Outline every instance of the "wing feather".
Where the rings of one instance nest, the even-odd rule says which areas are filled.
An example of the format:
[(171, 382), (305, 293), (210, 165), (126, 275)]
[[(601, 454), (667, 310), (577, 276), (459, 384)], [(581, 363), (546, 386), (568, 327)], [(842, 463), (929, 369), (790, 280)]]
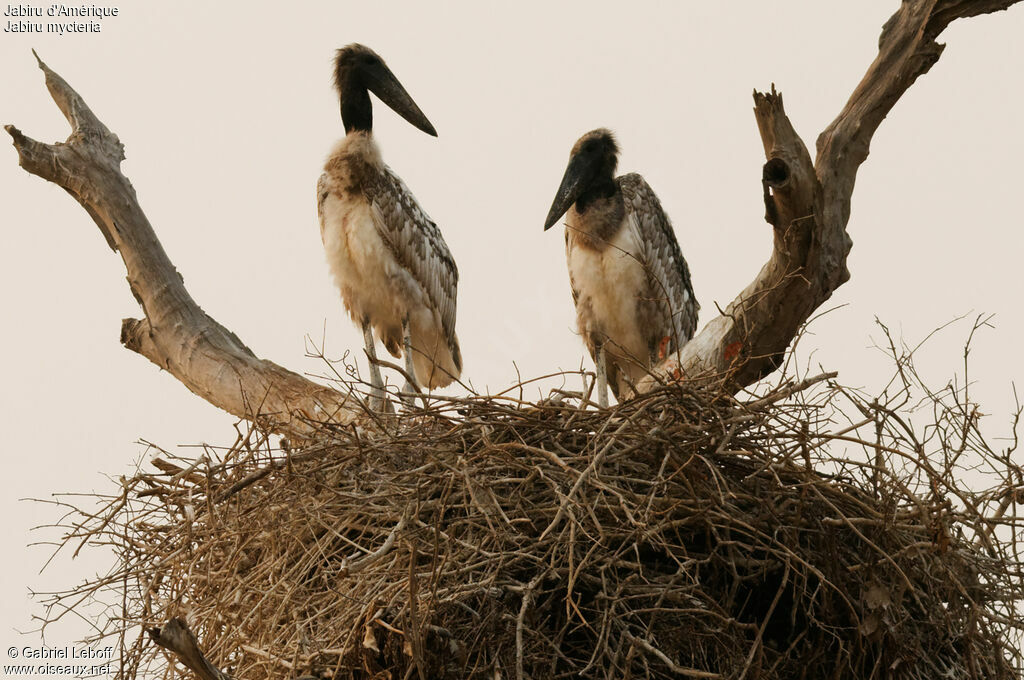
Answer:
[[(571, 291), (574, 307), (578, 304), (580, 292), (573, 275), (572, 267), (570, 266), (568, 270)], [(568, 259), (573, 247), (573, 243), (571, 239), (571, 233), (568, 227), (565, 231), (565, 242), (567, 259)]]
[(323, 173), (318, 179), (317, 188), (317, 210), (321, 236), (322, 241), (324, 241), (324, 232), (325, 228), (324, 219), (324, 205), (329, 193), (329, 178), (327, 173)]
[(386, 165), (382, 171), (374, 174), (374, 178), (363, 185), (363, 190), (371, 206), (371, 213), (378, 232), (398, 261), (424, 289), (431, 303), (440, 316), (447, 343), (459, 369), (461, 362), (455, 331), (458, 272), (456, 264), (438, 227), (421, 208), (404, 182)]
[(676, 351), (691, 339), (696, 329), (699, 306), (694, 295), (689, 271), (670, 222), (653, 190), (639, 174), (631, 173), (617, 178), (623, 196), (626, 212), (632, 228), (636, 230), (641, 250), (639, 256), (648, 274), (652, 304), (656, 310), (660, 328), (650, 328), (657, 335), (651, 337), (653, 349), (665, 336), (670, 339), (668, 352)]

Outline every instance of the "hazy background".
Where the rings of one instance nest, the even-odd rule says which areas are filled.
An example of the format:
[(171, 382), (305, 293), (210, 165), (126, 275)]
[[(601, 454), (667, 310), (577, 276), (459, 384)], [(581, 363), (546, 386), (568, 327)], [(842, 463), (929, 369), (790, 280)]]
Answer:
[[(319, 237), (314, 189), (326, 152), (343, 131), (330, 77), (333, 49), (358, 40), (378, 50), (440, 132), (437, 140), (421, 134), (375, 100), (375, 132), (385, 157), (441, 227), (461, 270), (458, 325), (468, 379), (480, 390), (502, 388), (523, 377), (579, 366), (585, 353), (576, 335), (560, 230), (542, 233), (542, 224), (575, 138), (598, 125), (616, 130), (622, 149), (620, 171), (641, 171), (663, 200), (689, 263), (704, 322), (751, 280), (769, 254), (772, 230), (763, 220), (760, 175), (764, 159), (751, 108), (751, 90), (778, 84), (791, 119), (809, 147), (840, 109), (876, 53), (880, 27), (899, 3), (894, 0), (738, 2), (647, 2), (393, 3), (124, 2), (98, 33), (59, 37), (0, 33), (0, 119), (43, 141), (64, 140), (68, 126), (48, 96), (30, 47), (74, 86), (127, 147), (124, 168), (161, 240), (197, 301), (259, 354), (299, 371), (320, 372), (319, 362), (305, 358), (305, 335), (326, 339), (330, 357), (362, 346), (329, 278)], [(942, 36), (949, 46), (939, 63), (908, 92), (881, 127), (858, 178), (850, 224), (852, 278), (829, 303), (843, 306), (815, 322), (800, 354), (857, 387), (879, 388), (891, 367), (872, 343), (880, 337), (875, 315), (912, 343), (958, 315), (994, 312), (994, 325), (976, 338), (970, 371), (991, 435), (1006, 435), (1014, 402), (1012, 381), (1024, 375), (1020, 273), (1024, 134), (1021, 126), (1024, 8), (956, 23)], [(142, 437), (168, 449), (203, 442), (225, 445), (234, 440), (233, 421), (117, 342), (121, 317), (141, 315), (125, 283), (123, 266), (84, 211), (64, 191), (22, 171), (11, 148), (0, 153), (0, 288), (4, 313), (0, 421), (5, 439), (0, 647), (32, 643), (15, 632), (33, 628), (28, 590), (72, 585), (102, 566), (102, 559), (60, 559), (39, 576), (47, 551), (25, 545), (44, 536), (29, 530), (58, 518), (58, 508), (16, 500), (62, 492), (112, 491), (145, 450)], [(961, 367), (970, 318), (936, 336), (918, 358), (921, 368), (940, 386)], [(50, 631), (49, 644), (68, 644), (72, 632)]]

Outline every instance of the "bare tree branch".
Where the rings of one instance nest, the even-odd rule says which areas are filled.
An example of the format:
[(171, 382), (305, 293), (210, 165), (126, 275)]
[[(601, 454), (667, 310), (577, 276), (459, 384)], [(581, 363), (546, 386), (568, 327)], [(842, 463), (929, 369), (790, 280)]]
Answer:
[(231, 676), (212, 665), (200, 649), (195, 636), (182, 619), (174, 617), (170, 622), (161, 628), (157, 627), (152, 628), (147, 631), (154, 642), (161, 647), (173, 653), (175, 657), (191, 670), (202, 680), (233, 680)]
[(5, 126), (18, 152), (20, 165), (27, 171), (64, 188), (85, 208), (102, 232), (111, 248), (120, 254), (126, 266), (129, 285), (146, 318), (123, 320), (121, 342), (172, 374), (194, 393), (235, 416), (253, 419), (270, 430), (307, 440), (324, 421), (348, 423), (360, 412), (353, 400), (257, 356), (234, 334), (205, 313), (190, 296), (137, 201), (134, 189), (119, 168), (125, 154), (120, 140), (93, 113), (79, 94), (39, 59), (50, 94), (73, 128), (65, 143), (43, 144), (26, 136), (12, 125)]
[[(232, 676), (215, 667), (205, 656), (201, 650), (195, 635), (181, 618), (175, 617), (166, 625), (161, 628), (154, 627), (147, 630), (151, 638), (156, 644), (172, 653), (178, 660), (195, 673), (200, 680), (235, 680)], [(314, 676), (306, 675), (296, 680), (317, 680)]]
[[(147, 629), (149, 636), (156, 644), (172, 653), (175, 658), (195, 673), (200, 680), (235, 680), (232, 676), (219, 669), (208, 660), (200, 648), (196, 636), (181, 618), (175, 617), (163, 627), (155, 627)], [(317, 680), (312, 676), (306, 675), (296, 680)]]
[(870, 142), (875, 130), (906, 90), (937, 61), (944, 48), (934, 40), (954, 20), (1006, 9), (1020, 0), (906, 0), (882, 28), (878, 55), (840, 113), (817, 140), (817, 158), (813, 165), (804, 145), (786, 117), (781, 96), (773, 86), (770, 94), (754, 93), (755, 115), (767, 158), (762, 175), (767, 221), (773, 225), (775, 235), (773, 253), (754, 281), (675, 356), (666, 361), (638, 387), (643, 392), (666, 380), (723, 375), (729, 389), (737, 391), (775, 370), (802, 323), (850, 277), (845, 261), (853, 244), (846, 230), (857, 171), (868, 155)]
[[(724, 376), (725, 386), (735, 392), (774, 371), (805, 320), (850, 276), (845, 262), (853, 244), (846, 230), (857, 170), (867, 157), (872, 134), (905, 91), (938, 60), (943, 48), (934, 40), (955, 19), (1004, 10), (1020, 0), (905, 0), (883, 27), (878, 55), (840, 114), (818, 138), (815, 162), (786, 116), (780, 92), (754, 93), (754, 111), (766, 156), (762, 180), (767, 220), (774, 228), (773, 254), (750, 285), (674, 357), (667, 360), (638, 387), (641, 393), (661, 382), (682, 377)], [(66, 82), (40, 61), (51, 95), (73, 127), (67, 142), (47, 145), (28, 138), (13, 126), (8, 126), (23, 168), (66, 189), (88, 211), (111, 246), (124, 258), (131, 290), (144, 310), (145, 319), (123, 321), (121, 342), (173, 374), (198, 396), (239, 417), (254, 418), (270, 430), (308, 438), (322, 421), (350, 422), (359, 411), (354, 401), (254, 355), (235, 335), (204, 313), (190, 296), (138, 204), (132, 186), (119, 169), (124, 147)]]

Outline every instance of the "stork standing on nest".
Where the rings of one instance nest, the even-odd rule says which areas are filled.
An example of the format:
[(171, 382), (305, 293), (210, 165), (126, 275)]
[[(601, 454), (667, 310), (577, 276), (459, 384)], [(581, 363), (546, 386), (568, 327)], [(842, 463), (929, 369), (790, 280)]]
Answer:
[(568, 165), (544, 225), (547, 231), (562, 215), (566, 215), (566, 252), (572, 292), (577, 312), (577, 328), (597, 366), (597, 396), (600, 407), (607, 407), (607, 386), (620, 401), (632, 394), (638, 381), (662, 358), (677, 352), (694, 334), (699, 306), (694, 297), (689, 272), (670, 223), (652, 189), (638, 173), (614, 177), (619, 149), (612, 134), (604, 128), (584, 134), (572, 148)]
[[(383, 403), (383, 380), (375, 358), (374, 333), (394, 357), (404, 356), (406, 372), (419, 386), (430, 388), (447, 386), (461, 374), (462, 360), (455, 327), (458, 272), (454, 260), (436, 224), (423, 211), (405, 184), (383, 161), (373, 136), (370, 92), (419, 130), (436, 137), (436, 130), (376, 52), (355, 43), (336, 52), (335, 79), (346, 136), (334, 145), (318, 183), (318, 214), (329, 265), (349, 315), (362, 328), (366, 350), (371, 363), (371, 402)], [(405, 392), (415, 392), (415, 386), (406, 382)]]

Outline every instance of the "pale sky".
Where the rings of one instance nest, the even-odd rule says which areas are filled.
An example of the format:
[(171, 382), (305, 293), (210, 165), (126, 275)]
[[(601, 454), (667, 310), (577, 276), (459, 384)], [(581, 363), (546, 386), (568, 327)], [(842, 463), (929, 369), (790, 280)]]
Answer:
[[(198, 302), (260, 355), (298, 371), (321, 372), (317, 361), (305, 358), (305, 336), (326, 337), (329, 356), (361, 350), (361, 336), (347, 319), (327, 271), (316, 218), (315, 185), (326, 153), (343, 131), (331, 79), (333, 50), (360, 41), (381, 55), (436, 127), (439, 138), (426, 137), (374, 99), (374, 130), (386, 162), (401, 175), (443, 232), (461, 271), (458, 327), (467, 379), (479, 390), (498, 390), (523, 377), (578, 367), (586, 353), (575, 333), (560, 229), (541, 230), (574, 140), (592, 127), (611, 127), (621, 143), (620, 172), (640, 171), (660, 196), (691, 269), (704, 323), (753, 278), (770, 253), (771, 229), (763, 220), (760, 178), (763, 153), (753, 116), (751, 90), (778, 85), (794, 125), (809, 147), (840, 109), (877, 52), (877, 37), (897, 0), (695, 3), (642, 2), (384, 3), (130, 2), (97, 33), (59, 36), (0, 33), (0, 119), (45, 142), (66, 139), (67, 124), (49, 97), (30, 47), (75, 88), (127, 147), (124, 168), (162, 242)], [(880, 337), (876, 316), (912, 343), (958, 315), (992, 313), (995, 327), (976, 336), (970, 371), (990, 435), (1006, 435), (1014, 402), (1012, 382), (1024, 378), (1019, 272), (1024, 232), (1018, 201), (1024, 181), (1021, 78), (1024, 70), (1024, 8), (955, 23), (942, 37), (948, 46), (940, 62), (910, 89), (878, 131), (852, 200), (850, 279), (827, 306), (846, 305), (815, 322), (799, 354), (855, 386), (878, 389), (891, 368), (872, 342)], [(145, 450), (141, 438), (169, 449), (204, 442), (224, 446), (234, 441), (234, 421), (117, 342), (121, 318), (141, 314), (125, 283), (123, 266), (81, 207), (62, 190), (22, 171), (10, 146), (0, 156), (0, 203), (4, 210), (0, 287), (7, 323), (0, 341), (5, 364), (0, 410), (7, 451), (0, 539), (8, 550), (0, 596), (0, 647), (31, 643), (14, 631), (32, 628), (28, 591), (78, 583), (103, 561), (62, 559), (39, 576), (47, 552), (25, 544), (50, 537), (28, 529), (57, 519), (57, 509), (16, 500), (62, 492), (112, 491)], [(968, 319), (935, 336), (919, 357), (919, 365), (938, 387), (960, 370)], [(71, 643), (71, 633), (53, 632), (49, 644)]]

